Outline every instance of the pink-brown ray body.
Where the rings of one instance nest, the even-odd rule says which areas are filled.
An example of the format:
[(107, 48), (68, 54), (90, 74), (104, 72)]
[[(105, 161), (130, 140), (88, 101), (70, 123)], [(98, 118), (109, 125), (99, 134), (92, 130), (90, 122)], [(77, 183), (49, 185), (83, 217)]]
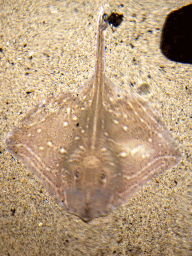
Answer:
[(172, 136), (156, 110), (152, 109), (148, 102), (136, 94), (123, 92), (104, 75), (104, 31), (107, 25), (103, 19), (103, 11), (102, 7), (98, 17), (97, 36), (97, 43), (95, 69), (94, 75), (77, 94), (65, 92), (58, 97), (52, 97), (39, 104), (33, 109), (28, 114), (13, 131), (9, 133), (6, 139), (6, 148), (11, 154), (19, 159), (34, 172), (49, 192), (63, 208), (77, 215), (85, 221), (107, 214), (128, 200), (135, 192), (155, 175), (172, 167), (180, 161), (181, 154)]

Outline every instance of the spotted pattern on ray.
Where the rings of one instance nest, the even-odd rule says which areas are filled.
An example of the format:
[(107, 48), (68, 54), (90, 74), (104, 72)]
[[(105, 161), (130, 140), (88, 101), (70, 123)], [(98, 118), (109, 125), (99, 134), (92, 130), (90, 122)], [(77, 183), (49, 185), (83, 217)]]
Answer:
[(181, 154), (175, 141), (157, 111), (153, 110), (147, 101), (142, 99), (139, 95), (120, 90), (118, 86), (114, 85), (104, 74), (104, 31), (107, 27), (107, 23), (103, 19), (103, 8), (101, 8), (98, 20), (95, 71), (91, 79), (79, 90), (78, 94), (64, 92), (58, 96), (53, 96), (42, 102), (29, 112), (25, 118), (8, 134), (5, 142), (7, 150), (29, 167), (40, 180), (48, 191), (64, 209), (77, 215), (85, 221), (89, 221), (92, 219), (109, 213), (128, 200), (136, 191), (155, 175), (176, 165), (181, 159)]

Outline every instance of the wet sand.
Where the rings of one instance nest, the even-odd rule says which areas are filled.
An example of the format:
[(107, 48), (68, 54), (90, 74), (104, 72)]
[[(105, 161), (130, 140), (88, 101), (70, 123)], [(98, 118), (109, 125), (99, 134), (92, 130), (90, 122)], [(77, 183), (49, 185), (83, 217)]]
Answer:
[(147, 83), (148, 92), (142, 95), (147, 99), (158, 109), (180, 147), (183, 155), (181, 163), (173, 169), (159, 175), (136, 193), (133, 198), (108, 216), (96, 219), (87, 224), (77, 217), (65, 211), (56, 204), (33, 174), (22, 164), (5, 151), (4, 139), (9, 130), (35, 105), (43, 99), (53, 94), (57, 94), (67, 88), (74, 89), (82, 85), (92, 74), (94, 69), (95, 47), (95, 33), (97, 17), (100, 4), (96, 1), (85, 2), (81, 1), (38, 1), (8, 1), (0, 5), (1, 22), (0, 35), (0, 55), (1, 61), (0, 94), (1, 113), (0, 138), (0, 164), (1, 168), (0, 177), (1, 197), (0, 220), (0, 255), (105, 255), (192, 255), (191, 228), (191, 196), (192, 192), (190, 124), (192, 83), (191, 76), (191, 65), (182, 64), (169, 61), (161, 53), (159, 47), (160, 34), (166, 15), (171, 11), (191, 2), (189, 1), (133, 1), (124, 1), (122, 7), (119, 2), (109, 1), (110, 9), (124, 14), (125, 18), (120, 27), (113, 33), (109, 28), (106, 32), (106, 74), (114, 83), (120, 85), (125, 89), (137, 90)]

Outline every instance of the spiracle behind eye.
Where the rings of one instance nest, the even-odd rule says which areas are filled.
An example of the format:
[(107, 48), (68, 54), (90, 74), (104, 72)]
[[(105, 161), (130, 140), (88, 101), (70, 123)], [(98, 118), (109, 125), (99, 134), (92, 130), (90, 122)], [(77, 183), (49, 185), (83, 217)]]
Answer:
[(76, 179), (80, 178), (80, 171), (78, 170), (76, 170), (74, 176), (75, 180)]

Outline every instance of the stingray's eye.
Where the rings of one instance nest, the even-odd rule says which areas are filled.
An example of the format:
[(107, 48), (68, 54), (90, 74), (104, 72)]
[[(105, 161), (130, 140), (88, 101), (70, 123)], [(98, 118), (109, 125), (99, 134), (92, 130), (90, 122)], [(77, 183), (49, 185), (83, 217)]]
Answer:
[(100, 182), (102, 183), (106, 183), (106, 175), (103, 171), (100, 177)]

